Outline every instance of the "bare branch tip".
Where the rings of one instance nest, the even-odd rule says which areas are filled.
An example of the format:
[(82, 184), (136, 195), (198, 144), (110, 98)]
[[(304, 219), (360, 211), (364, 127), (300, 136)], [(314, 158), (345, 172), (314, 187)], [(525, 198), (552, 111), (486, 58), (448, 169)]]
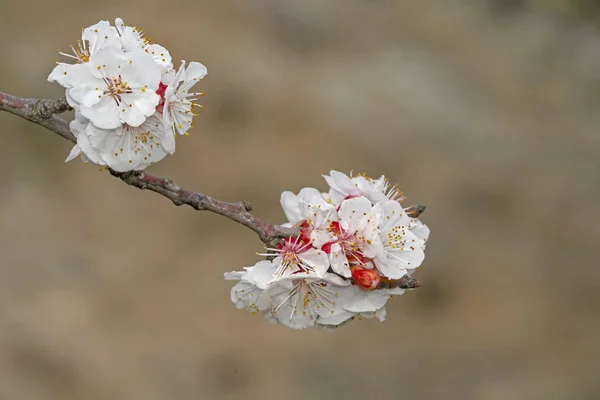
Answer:
[(421, 205), (413, 205), (406, 209), (406, 211), (407, 215), (412, 218), (417, 218), (425, 211), (426, 207), (427, 206)]

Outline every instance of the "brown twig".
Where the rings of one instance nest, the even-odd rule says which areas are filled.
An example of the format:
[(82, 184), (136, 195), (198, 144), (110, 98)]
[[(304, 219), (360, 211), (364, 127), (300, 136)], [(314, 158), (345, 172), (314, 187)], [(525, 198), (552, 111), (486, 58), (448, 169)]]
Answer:
[(409, 208), (405, 209), (406, 212), (408, 216), (413, 218), (417, 218), (425, 211), (426, 207), (427, 206), (421, 205), (411, 205)]
[[(177, 206), (188, 205), (197, 210), (207, 210), (227, 217), (255, 231), (263, 242), (269, 247), (275, 247), (282, 238), (299, 234), (298, 230), (270, 224), (254, 216), (250, 212), (252, 208), (248, 202), (242, 201), (235, 203), (229, 203), (208, 196), (202, 193), (185, 190), (176, 185), (170, 178), (157, 177), (142, 171), (118, 172), (110, 169), (110, 173), (127, 184), (143, 190), (149, 190), (159, 194), (171, 200)], [(71, 109), (65, 98), (53, 100), (49, 99), (21, 98), (0, 92), (0, 110), (9, 112), (48, 129), (66, 139), (76, 144), (76, 138), (70, 131), (68, 122), (54, 114), (62, 113)], [(390, 286), (410, 289), (420, 287), (421, 283), (408, 275), (401, 279), (389, 282)]]

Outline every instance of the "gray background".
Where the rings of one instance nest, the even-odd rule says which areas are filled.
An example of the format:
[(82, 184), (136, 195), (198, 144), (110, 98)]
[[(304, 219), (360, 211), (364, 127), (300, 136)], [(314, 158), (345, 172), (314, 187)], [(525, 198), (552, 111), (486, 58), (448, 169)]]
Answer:
[(0, 396), (4, 399), (449, 399), (600, 399), (599, 278), (598, 262), (600, 179), (600, 35), (593, 1), (369, 0), (71, 1), (2, 1), (0, 15), (0, 89), (21, 96), (61, 96), (61, 88), (45, 81), (60, 50), (75, 42), (82, 27), (119, 16), (171, 50), (174, 60), (201, 61), (210, 72), (198, 88), (207, 94), (191, 135), (178, 141), (177, 153), (149, 170), (172, 178), (179, 184), (225, 200), (253, 202), (256, 215), (275, 223), (284, 221), (278, 201), (281, 191), (326, 186), (320, 175), (334, 169), (386, 175), (406, 193), (408, 202), (428, 205), (423, 218), (432, 230), (426, 262), (416, 275), (425, 285), (389, 303), (387, 322), (357, 321), (335, 332), (293, 331), (236, 309), (229, 299), (231, 283), (223, 281), (222, 273), (255, 263), (263, 246), (253, 232), (222, 217), (175, 207), (159, 196), (134, 189), (78, 160), (63, 164), (71, 145), (48, 131), (7, 114), (0, 114)]

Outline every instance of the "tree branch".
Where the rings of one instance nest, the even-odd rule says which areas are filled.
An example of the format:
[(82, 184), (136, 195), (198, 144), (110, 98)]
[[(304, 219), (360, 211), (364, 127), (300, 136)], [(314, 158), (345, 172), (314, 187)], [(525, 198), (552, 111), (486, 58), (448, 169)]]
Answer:
[[(207, 210), (227, 217), (251, 229), (258, 234), (261, 241), (269, 247), (275, 247), (283, 238), (298, 234), (299, 230), (270, 224), (254, 216), (250, 213), (252, 206), (245, 201), (230, 203), (213, 198), (199, 192), (195, 192), (182, 189), (169, 178), (162, 178), (140, 171), (119, 172), (109, 169), (111, 175), (120, 179), (127, 184), (142, 190), (149, 190), (159, 194), (171, 200), (176, 206), (187, 205), (197, 210)], [(44, 127), (70, 141), (76, 143), (76, 138), (70, 131), (68, 122), (55, 115), (72, 109), (64, 98), (56, 99), (21, 98), (0, 92), (0, 110), (19, 116), (29, 121)], [(386, 288), (399, 287), (408, 289), (420, 287), (421, 283), (408, 275), (398, 280), (386, 280)], [(424, 210), (424, 206), (412, 206), (410, 214), (417, 216)]]

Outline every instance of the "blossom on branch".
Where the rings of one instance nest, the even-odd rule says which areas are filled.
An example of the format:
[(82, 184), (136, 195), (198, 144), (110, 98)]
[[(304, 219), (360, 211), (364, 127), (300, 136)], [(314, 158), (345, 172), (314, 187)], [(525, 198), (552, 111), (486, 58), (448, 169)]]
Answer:
[(296, 195), (290, 192), (282, 192), (281, 203), (288, 221), (284, 226), (299, 228), (300, 234), (282, 240), (278, 248), (267, 249), (268, 253), (259, 255), (274, 258), (270, 261), (262, 261), (242, 271), (226, 273), (226, 279), (238, 281), (231, 293), (232, 301), (240, 308), (263, 314), (267, 319), (295, 329), (317, 328), (331, 329), (358, 317), (385, 319), (386, 314), (385, 305), (391, 296), (401, 294), (405, 291), (396, 283), (422, 265), (429, 229), (409, 208), (412, 218), (399, 202), (404, 198), (394, 186), (390, 188), (384, 177), (374, 180), (363, 174), (353, 178), (336, 171), (324, 177), (331, 188), (327, 194), (312, 188), (304, 188)]
[(192, 125), (194, 114), (192, 107), (202, 107), (194, 103), (202, 93), (189, 93), (190, 88), (207, 74), (206, 66), (192, 61), (186, 70), (183, 63), (178, 72), (174, 70), (170, 53), (163, 47), (155, 43), (140, 29), (125, 25), (122, 19), (117, 18), (114, 27), (104, 20), (83, 30), (77, 47), (72, 47), (72, 54), (59, 53), (72, 59), (73, 63), (58, 63), (47, 79), (64, 87), (67, 100), (76, 111), (76, 122), (71, 124), (71, 129), (78, 141), (66, 161), (70, 161), (81, 153), (88, 162), (109, 167), (119, 172), (141, 170), (175, 152), (175, 134), (186, 134)]

